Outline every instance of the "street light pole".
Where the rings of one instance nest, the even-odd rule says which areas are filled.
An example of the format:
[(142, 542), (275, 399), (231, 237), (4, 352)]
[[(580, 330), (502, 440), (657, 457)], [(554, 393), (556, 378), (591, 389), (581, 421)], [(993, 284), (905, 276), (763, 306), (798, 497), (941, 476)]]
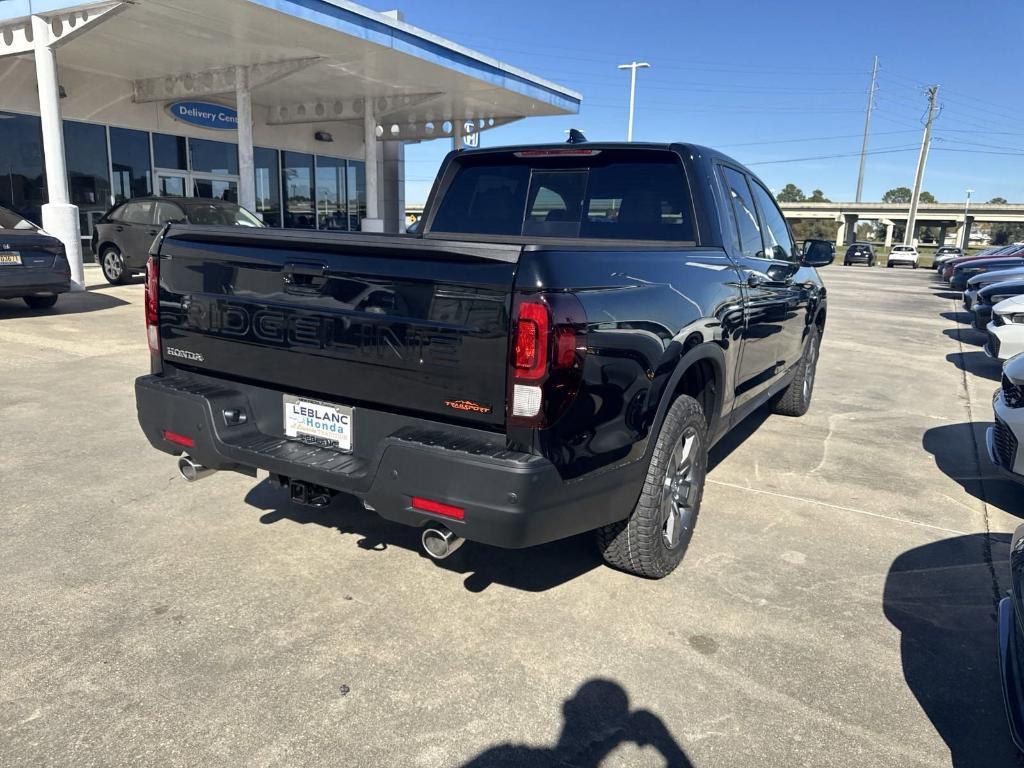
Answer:
[(631, 142), (633, 134), (634, 110), (637, 68), (650, 68), (650, 63), (633, 61), (632, 63), (617, 65), (620, 70), (627, 69), (631, 70), (628, 124), (627, 133), (627, 142)]

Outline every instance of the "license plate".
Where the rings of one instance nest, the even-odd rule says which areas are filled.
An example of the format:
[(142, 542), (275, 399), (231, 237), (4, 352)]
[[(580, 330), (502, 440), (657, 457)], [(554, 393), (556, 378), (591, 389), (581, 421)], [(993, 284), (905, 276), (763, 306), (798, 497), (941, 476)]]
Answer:
[(286, 436), (312, 444), (348, 452), (352, 450), (353, 412), (351, 407), (302, 398), (285, 394), (283, 398), (284, 427)]
[(15, 251), (0, 251), (0, 266), (13, 265), (22, 265), (22, 258), (20, 253)]

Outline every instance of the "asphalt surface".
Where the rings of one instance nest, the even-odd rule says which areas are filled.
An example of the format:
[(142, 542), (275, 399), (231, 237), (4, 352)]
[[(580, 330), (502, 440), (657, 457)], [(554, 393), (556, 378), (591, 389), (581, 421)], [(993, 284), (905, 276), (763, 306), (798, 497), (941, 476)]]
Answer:
[(697, 532), (682, 568), (663, 582), (643, 581), (603, 567), (587, 536), (516, 553), (469, 544), (441, 565), (420, 555), (415, 531), (384, 522), (342, 497), (322, 512), (294, 507), (265, 481), (222, 473), (190, 486), (177, 477), (173, 459), (150, 448), (136, 425), (132, 381), (148, 367), (140, 283), (112, 289), (89, 267), (90, 291), (64, 297), (49, 314), (0, 301), (0, 765), (103, 766), (754, 766), (1016, 766), (1005, 728), (995, 660), (995, 601), (1007, 588), (1008, 536), (1024, 513), (1021, 490), (997, 476), (981, 449), (998, 367), (986, 359), (953, 298), (939, 289), (931, 272), (832, 266), (823, 271), (831, 296), (813, 406), (802, 420), (756, 414), (716, 449)]

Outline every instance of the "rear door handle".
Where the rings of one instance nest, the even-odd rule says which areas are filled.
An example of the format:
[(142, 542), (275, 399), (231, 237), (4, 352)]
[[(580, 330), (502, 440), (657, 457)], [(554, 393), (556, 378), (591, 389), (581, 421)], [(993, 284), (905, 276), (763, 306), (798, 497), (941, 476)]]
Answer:
[(115, 227), (115, 231), (120, 232), (124, 231), (124, 226), (119, 225)]

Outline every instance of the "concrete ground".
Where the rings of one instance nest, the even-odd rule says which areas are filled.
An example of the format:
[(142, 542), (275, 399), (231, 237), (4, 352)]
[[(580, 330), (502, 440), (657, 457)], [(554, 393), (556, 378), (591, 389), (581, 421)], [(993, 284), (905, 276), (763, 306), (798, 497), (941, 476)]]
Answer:
[(757, 414), (715, 451), (700, 523), (683, 567), (665, 581), (644, 581), (602, 567), (587, 536), (517, 553), (470, 544), (441, 565), (419, 555), (415, 531), (387, 523), (340, 497), (324, 512), (296, 508), (266, 482), (223, 473), (191, 486), (178, 479), (172, 458), (149, 448), (135, 422), (132, 380), (148, 366), (139, 283), (111, 289), (91, 267), (89, 292), (63, 297), (53, 312), (35, 313), (12, 301), (0, 304), (0, 764), (70, 766), (547, 766), (1015, 766), (1005, 727), (995, 661), (995, 602), (1007, 587), (1008, 536), (1024, 513), (1022, 491), (998, 477), (980, 451), (999, 367), (984, 358), (953, 297), (940, 290), (931, 272), (832, 266), (823, 271), (832, 296), (813, 407), (802, 420)]

